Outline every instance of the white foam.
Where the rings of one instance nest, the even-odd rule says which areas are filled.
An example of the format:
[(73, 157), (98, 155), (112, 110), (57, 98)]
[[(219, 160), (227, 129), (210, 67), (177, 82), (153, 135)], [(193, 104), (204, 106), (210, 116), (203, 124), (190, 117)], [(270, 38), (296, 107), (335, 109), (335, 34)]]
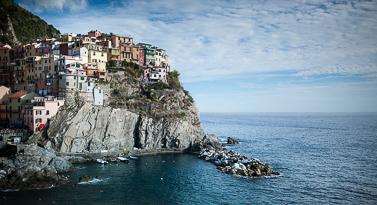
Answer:
[(101, 179), (94, 178), (93, 180), (86, 182), (80, 182), (77, 184), (93, 184), (97, 183), (102, 182), (105, 180)]

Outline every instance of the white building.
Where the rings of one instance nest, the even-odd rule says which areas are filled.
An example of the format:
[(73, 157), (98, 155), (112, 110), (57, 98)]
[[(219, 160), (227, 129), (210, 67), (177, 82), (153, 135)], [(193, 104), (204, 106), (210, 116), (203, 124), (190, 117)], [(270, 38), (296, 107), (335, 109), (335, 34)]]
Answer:
[(85, 47), (78, 47), (74, 48), (68, 50), (68, 55), (71, 56), (78, 57), (82, 60), (81, 63), (83, 64), (88, 63), (88, 49)]

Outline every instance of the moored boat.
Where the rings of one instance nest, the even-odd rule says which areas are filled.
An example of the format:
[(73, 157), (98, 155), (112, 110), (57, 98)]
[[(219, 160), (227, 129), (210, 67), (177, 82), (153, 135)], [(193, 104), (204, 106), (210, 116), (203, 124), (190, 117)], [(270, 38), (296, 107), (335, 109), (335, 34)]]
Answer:
[(131, 159), (137, 160), (139, 158), (132, 156), (128, 157)]
[(129, 161), (129, 159), (124, 157), (119, 156), (118, 158), (121, 162), (125, 162)]
[(108, 162), (106, 160), (98, 159), (96, 161), (101, 164), (107, 164)]

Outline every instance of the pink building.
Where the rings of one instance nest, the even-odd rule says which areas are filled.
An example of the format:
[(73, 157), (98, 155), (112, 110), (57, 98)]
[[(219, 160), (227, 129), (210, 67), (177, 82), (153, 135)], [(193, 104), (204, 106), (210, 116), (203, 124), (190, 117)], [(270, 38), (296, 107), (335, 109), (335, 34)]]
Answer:
[(34, 99), (32, 99), (30, 104), (24, 105), (24, 125), (27, 125), (30, 129), (31, 130), (35, 132), (41, 131), (48, 123), (51, 117), (53, 117), (57, 113), (60, 106), (64, 105), (64, 99), (62, 98), (58, 98), (51, 96), (48, 96), (44, 97), (34, 97)]
[(97, 37), (101, 36), (101, 32), (96, 30), (97, 31), (92, 31), (88, 32), (88, 37), (91, 37), (89, 38), (93, 37), (97, 38)]
[(118, 48), (120, 44), (134, 45), (133, 44), (133, 39), (132, 37), (120, 36), (113, 36), (111, 37), (112, 47), (114, 48)]
[(162, 82), (167, 83), (167, 70), (166, 68), (158, 67), (150, 67), (144, 70), (144, 81), (147, 82)]
[(49, 43), (43, 42), (43, 43), (35, 45), (35, 55), (37, 56), (41, 56), (49, 54), (53, 54), (53, 45)]

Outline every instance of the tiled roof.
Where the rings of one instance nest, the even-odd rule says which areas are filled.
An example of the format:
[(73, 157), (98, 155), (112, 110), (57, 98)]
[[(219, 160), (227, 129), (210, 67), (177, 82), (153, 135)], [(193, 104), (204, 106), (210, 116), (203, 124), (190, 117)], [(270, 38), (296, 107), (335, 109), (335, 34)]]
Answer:
[(11, 98), (19, 98), (29, 93), (26, 91), (22, 91), (24, 92), (18, 92), (8, 97)]
[(4, 47), (0, 47), (0, 50), (9, 50), (11, 48)]

